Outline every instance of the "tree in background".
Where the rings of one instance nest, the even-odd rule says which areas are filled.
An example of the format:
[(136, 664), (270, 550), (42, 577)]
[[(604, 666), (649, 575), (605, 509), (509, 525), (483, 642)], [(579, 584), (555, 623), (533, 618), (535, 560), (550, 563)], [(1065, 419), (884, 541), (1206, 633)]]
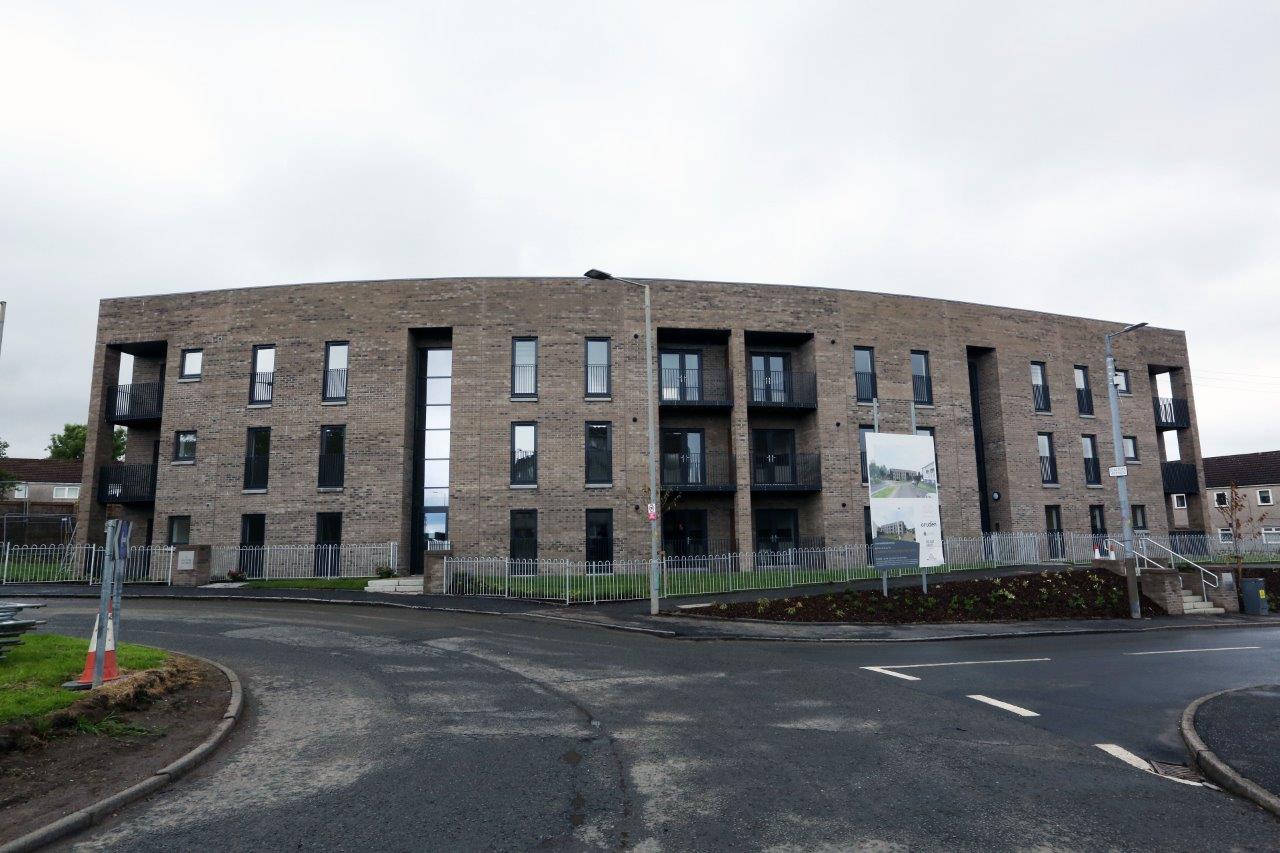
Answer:
[[(61, 434), (51, 434), (51, 440), (47, 448), (51, 459), (80, 461), (84, 458), (87, 435), (87, 425), (67, 423)], [(123, 427), (116, 427), (113, 434), (113, 459), (118, 460), (123, 458), (125, 450), (126, 432)]]
[[(0, 498), (7, 497), (11, 486), (16, 481), (4, 470), (2, 461), (0, 461)], [(7, 441), (0, 439), (0, 460), (6, 459), (9, 445)]]
[(1264, 512), (1255, 517), (1250, 507), (1246, 496), (1234, 481), (1230, 483), (1226, 504), (1213, 507), (1219, 513), (1231, 534), (1232, 555), (1237, 575), (1241, 578), (1245, 562), (1241, 541), (1244, 533), (1263, 523), (1269, 516)]

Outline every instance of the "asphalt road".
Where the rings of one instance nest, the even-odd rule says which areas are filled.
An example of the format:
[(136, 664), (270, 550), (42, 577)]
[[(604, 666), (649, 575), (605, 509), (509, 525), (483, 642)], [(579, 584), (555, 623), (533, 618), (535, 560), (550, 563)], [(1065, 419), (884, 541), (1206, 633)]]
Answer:
[[(313, 605), (129, 600), (124, 611), (123, 638), (213, 657), (235, 668), (247, 684), (248, 714), (219, 756), (189, 776), (63, 846), (86, 850), (471, 850), (568, 849), (711, 850), (1273, 850), (1280, 846), (1280, 823), (1255, 806), (1209, 788), (1185, 785), (1136, 769), (1096, 744), (1113, 745), (1143, 758), (1184, 762), (1175, 719), (1190, 699), (1223, 687), (1280, 680), (1280, 631), (1266, 628), (886, 645), (685, 642), (526, 617), (477, 616)], [(48, 630), (87, 633), (93, 604), (59, 600), (47, 608)]]

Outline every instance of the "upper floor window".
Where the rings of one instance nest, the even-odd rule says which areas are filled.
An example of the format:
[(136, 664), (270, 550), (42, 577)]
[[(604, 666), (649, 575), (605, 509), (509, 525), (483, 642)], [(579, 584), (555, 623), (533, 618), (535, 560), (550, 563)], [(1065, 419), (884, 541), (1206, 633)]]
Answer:
[(590, 397), (609, 397), (611, 392), (610, 359), (610, 338), (587, 338), (585, 342), (585, 396)]
[(1187, 495), (1184, 493), (1177, 493), (1172, 495), (1173, 507), (1176, 509), (1187, 509)]
[(537, 396), (538, 389), (537, 362), (537, 337), (512, 338), (511, 393), (511, 397), (524, 398), (532, 398)]
[(518, 422), (511, 425), (511, 462), (510, 481), (512, 485), (537, 485), (537, 424), (530, 422)]
[(1256, 494), (1258, 506), (1269, 506), (1273, 505), (1273, 497), (1271, 489), (1259, 489)]
[(1032, 361), (1031, 366), (1031, 376), (1034, 410), (1038, 412), (1049, 412), (1051, 408), (1049, 389), (1046, 366), (1044, 362)]
[(1056, 484), (1058, 480), (1056, 465), (1056, 456), (1054, 450), (1053, 433), (1042, 432), (1037, 434), (1038, 451), (1043, 483), (1048, 484)]
[(58, 485), (53, 487), (52, 495), (55, 500), (75, 500), (79, 498), (81, 486), (77, 485)]
[(1100, 462), (1098, 457), (1096, 435), (1082, 435), (1082, 445), (1085, 482), (1090, 485), (1097, 485), (1101, 484), (1100, 471)]
[(202, 349), (182, 349), (180, 361), (179, 379), (197, 379), (201, 378), (202, 372)]
[(1118, 394), (1131, 394), (1130, 377), (1129, 369), (1118, 369), (1114, 371), (1115, 375), (1115, 382)]
[(911, 351), (911, 357), (914, 403), (918, 405), (933, 405), (933, 396), (928, 351)]
[(1074, 380), (1077, 398), (1078, 412), (1083, 415), (1094, 415), (1094, 410), (1092, 392), (1089, 381), (1088, 367), (1077, 365), (1074, 368)]
[(1131, 519), (1133, 529), (1140, 531), (1147, 531), (1147, 520), (1146, 516), (1145, 505), (1139, 504), (1133, 504), (1131, 507)]
[(10, 486), (10, 495), (11, 499), (24, 500), (28, 499), (29, 493), (29, 488), (27, 483), (18, 483)]
[(587, 422), (586, 427), (585, 468), (586, 483), (592, 485), (612, 485), (611, 446), (611, 422)]
[(344, 487), (345, 469), (345, 425), (326, 425), (321, 427), (319, 461), (318, 488), (340, 488)]
[(871, 425), (859, 425), (858, 439), (859, 441), (859, 453), (861, 476), (861, 481), (864, 485), (868, 483), (868, 473), (866, 436), (871, 433), (875, 432), (875, 427)]
[(245, 460), (243, 486), (244, 490), (264, 490), (268, 487), (271, 429), (267, 427), (255, 427), (247, 430), (246, 454)]
[(1214, 507), (1227, 507), (1229, 502), (1228, 493), (1224, 491), (1218, 491), (1214, 493)]
[(854, 347), (854, 362), (856, 398), (858, 402), (871, 402), (876, 399), (877, 395), (874, 349), (870, 347)]
[(939, 482), (940, 478), (937, 471), (938, 467), (937, 462), (938, 458), (937, 453), (936, 427), (917, 427), (914, 433), (918, 436), (926, 436), (932, 439), (934, 443), (934, 476), (935, 482)]
[(197, 431), (191, 430), (175, 431), (173, 455), (173, 460), (180, 462), (195, 462), (197, 446)]
[(1126, 462), (1135, 462), (1139, 461), (1139, 456), (1136, 436), (1124, 436), (1122, 440), (1123, 451)]
[(322, 395), (322, 399), (326, 402), (334, 402), (345, 401), (347, 397), (349, 343), (345, 341), (326, 342)]
[(274, 345), (258, 345), (253, 348), (251, 375), (250, 404), (266, 404), (273, 401), (273, 393), (276, 349)]

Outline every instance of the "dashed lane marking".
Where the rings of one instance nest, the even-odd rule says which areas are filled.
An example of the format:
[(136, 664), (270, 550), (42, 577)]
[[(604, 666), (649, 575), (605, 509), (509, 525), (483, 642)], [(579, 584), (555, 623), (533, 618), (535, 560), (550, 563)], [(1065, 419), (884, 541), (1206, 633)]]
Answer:
[(969, 694), (968, 698), (1002, 709), (1023, 717), (1037, 717), (1041, 716), (1036, 712), (980, 694)]
[(896, 671), (897, 670), (906, 669), (993, 664), (999, 664), (1049, 661), (1051, 658), (1010, 659), (948, 662), (896, 665), (868, 666), (859, 667), (862, 669), (911, 681), (920, 681), (920, 678)]
[(1220, 647), (1188, 649), (1167, 650), (1123, 653), (1128, 656), (1137, 656), (1190, 653), (1203, 652), (1211, 652), (1241, 650), (1256, 650), (1262, 648), (1259, 646), (1243, 646), (1239, 647)]

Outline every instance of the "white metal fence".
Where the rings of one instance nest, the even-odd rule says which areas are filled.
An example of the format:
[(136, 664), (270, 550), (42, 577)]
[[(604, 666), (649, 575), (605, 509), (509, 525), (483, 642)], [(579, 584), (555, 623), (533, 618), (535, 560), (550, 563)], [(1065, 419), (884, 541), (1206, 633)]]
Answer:
[(220, 546), (212, 548), (211, 577), (221, 578), (243, 576), (248, 579), (355, 578), (376, 577), (383, 569), (395, 573), (398, 567), (397, 543), (375, 544), (306, 545)]
[[(105, 550), (102, 546), (88, 545), (37, 545), (21, 546), (5, 544), (0, 546), (0, 584), (31, 583), (84, 583), (95, 584), (100, 582)], [(139, 546), (129, 548), (125, 564), (124, 581), (130, 583), (151, 583), (168, 584), (172, 576), (174, 548), (166, 546)]]

